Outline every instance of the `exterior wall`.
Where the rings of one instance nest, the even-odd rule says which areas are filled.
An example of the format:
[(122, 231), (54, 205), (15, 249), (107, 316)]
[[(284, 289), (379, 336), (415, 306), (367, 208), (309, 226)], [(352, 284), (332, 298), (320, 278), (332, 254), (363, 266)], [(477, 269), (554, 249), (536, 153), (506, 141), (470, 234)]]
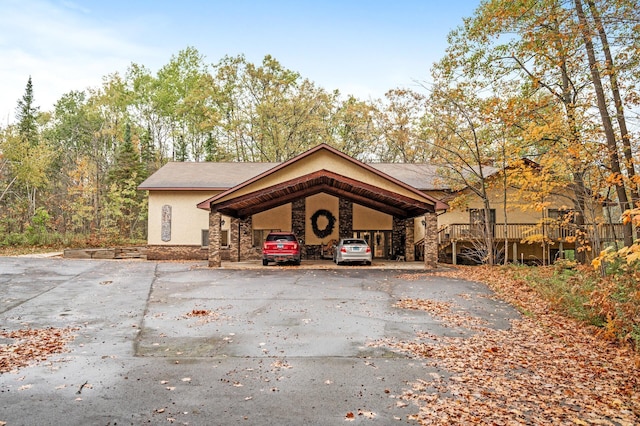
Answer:
[(353, 230), (393, 230), (393, 216), (353, 203)]
[[(339, 237), (339, 226), (338, 222), (339, 214), (339, 202), (338, 198), (324, 193), (320, 193), (306, 198), (305, 208), (306, 212), (305, 227), (305, 245), (308, 246), (325, 244), (333, 239), (337, 240)], [(312, 216), (320, 209), (328, 210), (335, 217), (336, 221), (331, 234), (322, 238), (319, 237), (314, 234), (311, 221)], [(318, 229), (322, 230), (326, 229), (328, 222), (325, 216), (319, 216), (317, 223)]]
[[(195, 207), (199, 202), (215, 194), (217, 192), (197, 191), (149, 191), (148, 236), (148, 245), (184, 246), (202, 246), (202, 230), (209, 229), (209, 212)], [(171, 239), (167, 241), (162, 241), (162, 208), (165, 204), (171, 206)], [(231, 219), (223, 216), (225, 223), (221, 229), (229, 231)]]
[(270, 229), (268, 230), (278, 229), (282, 231), (288, 232), (292, 230), (292, 217), (291, 213), (292, 207), (291, 203), (252, 215), (253, 229)]
[[(539, 222), (543, 217), (544, 212), (537, 211), (518, 199), (518, 195), (516, 189), (509, 189), (507, 193), (507, 223), (512, 224), (534, 224)], [(466, 198), (460, 202), (452, 203), (451, 208), (442, 214), (438, 215), (438, 228), (451, 224), (465, 224), (469, 223), (469, 209), (484, 209), (481, 199), (474, 194), (466, 194)], [(505, 222), (503, 207), (503, 194), (499, 189), (494, 189), (489, 192), (491, 206), (496, 212), (496, 227)], [(571, 204), (566, 197), (555, 196), (548, 199), (547, 209), (572, 209)], [(424, 237), (424, 232), (423, 217), (417, 217), (414, 220), (415, 231), (414, 236), (416, 242)], [(587, 222), (594, 222), (594, 214), (596, 220), (602, 217), (602, 210), (599, 208), (585, 218)], [(426, 191), (429, 195), (437, 198), (443, 195), (439, 193)]]

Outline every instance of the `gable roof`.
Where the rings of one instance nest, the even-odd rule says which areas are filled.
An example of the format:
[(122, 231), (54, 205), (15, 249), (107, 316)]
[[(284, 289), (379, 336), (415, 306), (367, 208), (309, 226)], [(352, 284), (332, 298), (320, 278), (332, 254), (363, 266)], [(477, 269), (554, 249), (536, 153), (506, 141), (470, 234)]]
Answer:
[[(325, 191), (329, 189), (320, 176), (330, 176), (334, 183), (344, 187), (342, 195), (356, 199), (355, 195), (348, 191), (358, 191), (367, 194), (361, 200), (366, 202), (369, 196), (369, 203), (379, 202), (384, 203), (383, 188), (423, 206), (412, 208), (411, 212), (447, 209), (447, 205), (436, 199), (403, 182), (349, 156), (326, 144), (321, 144), (260, 174), (198, 204), (198, 208), (208, 209), (215, 204), (222, 204), (229, 208), (233, 199), (245, 199), (248, 194), (255, 204), (259, 202), (273, 206), (273, 204), (289, 198), (284, 195), (299, 192), (309, 195), (323, 186)], [(272, 188), (285, 186), (279, 193)], [(244, 205), (244, 211), (254, 210)], [(241, 208), (238, 203), (235, 208), (237, 210)]]
[[(224, 191), (259, 175), (281, 164), (281, 162), (169, 162), (140, 184), (139, 190), (213, 190)], [(438, 174), (439, 166), (428, 164), (390, 163), (367, 163), (373, 168), (395, 179), (422, 191), (431, 190), (445, 190), (450, 188)]]

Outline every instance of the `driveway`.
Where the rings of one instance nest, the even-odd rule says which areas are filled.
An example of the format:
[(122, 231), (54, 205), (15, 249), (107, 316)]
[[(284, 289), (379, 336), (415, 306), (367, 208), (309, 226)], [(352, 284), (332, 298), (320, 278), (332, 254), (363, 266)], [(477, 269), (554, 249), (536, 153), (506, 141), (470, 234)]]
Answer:
[(426, 299), (451, 302), (459, 309), (487, 321), (490, 327), (504, 328), (519, 314), (507, 304), (489, 297), (491, 292), (481, 284), (432, 276), (410, 281), (400, 274), (416, 274), (416, 270), (373, 268), (281, 268), (211, 269), (195, 262), (106, 261), (0, 257), (0, 323), (4, 330), (53, 327), (75, 327), (75, 339), (67, 345), (69, 351), (32, 366), (0, 374), (0, 421), (12, 425), (109, 425), (170, 424), (209, 425), (335, 425), (351, 419), (356, 424), (407, 424), (407, 416), (418, 411), (395, 398), (419, 379), (428, 381), (432, 373), (449, 374), (426, 366), (425, 362), (371, 344), (382, 339), (412, 340), (420, 330), (438, 335), (458, 335), (472, 332), (432, 318), (427, 312), (393, 307), (401, 299)]

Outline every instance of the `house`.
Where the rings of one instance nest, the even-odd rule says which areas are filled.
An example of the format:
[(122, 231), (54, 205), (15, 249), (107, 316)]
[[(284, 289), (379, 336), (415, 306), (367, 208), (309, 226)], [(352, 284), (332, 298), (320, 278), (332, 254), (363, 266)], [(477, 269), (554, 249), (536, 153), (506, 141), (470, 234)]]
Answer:
[[(293, 231), (303, 242), (303, 259), (328, 258), (333, 243), (342, 237), (359, 237), (367, 239), (373, 250), (374, 259), (396, 259), (400, 257), (408, 261), (422, 260), (427, 268), (434, 267), (438, 261), (456, 263), (471, 259), (479, 238), (482, 206), (479, 199), (469, 196), (467, 204), (451, 209), (444, 200), (453, 200), (469, 190), (453, 191), (439, 176), (437, 167), (429, 164), (363, 163), (323, 143), (283, 163), (168, 163), (141, 184), (138, 189), (149, 191), (148, 238), (148, 259), (206, 259), (212, 267), (220, 266), (222, 260), (238, 261), (261, 258), (261, 244), (269, 231)], [(567, 250), (575, 250), (575, 239), (570, 228), (542, 224), (546, 218), (563, 214), (564, 200), (554, 200), (545, 211), (528, 211), (514, 198), (515, 192), (511, 188), (506, 218), (504, 213), (501, 190), (492, 189), (491, 225), (501, 253), (511, 261), (538, 263), (554, 259)], [(527, 243), (526, 239), (537, 241), (533, 237), (542, 233), (544, 244)]]
[(422, 258), (427, 268), (437, 264), (437, 214), (448, 209), (446, 204), (403, 180), (393, 174), (394, 166), (377, 168), (354, 159), (325, 144), (322, 144), (284, 163), (168, 163), (142, 183), (138, 189), (149, 191), (148, 239), (148, 259), (207, 259), (212, 267), (220, 266), (222, 260), (236, 261), (260, 258), (262, 243), (269, 231), (293, 231), (304, 242), (304, 258), (323, 258), (333, 242), (344, 236), (356, 236), (368, 239), (375, 257), (391, 259), (402, 255), (407, 261), (415, 260), (415, 223), (424, 223)]

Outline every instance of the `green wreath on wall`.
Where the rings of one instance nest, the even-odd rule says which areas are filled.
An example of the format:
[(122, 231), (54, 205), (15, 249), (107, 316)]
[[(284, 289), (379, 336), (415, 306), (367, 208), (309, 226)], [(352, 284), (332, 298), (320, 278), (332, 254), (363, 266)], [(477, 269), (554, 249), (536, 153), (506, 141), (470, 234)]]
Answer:
[[(332, 234), (335, 225), (336, 219), (330, 211), (323, 209), (318, 209), (311, 217), (311, 222), (313, 233), (319, 238), (324, 238)], [(325, 216), (328, 222), (327, 226), (323, 229), (321, 231), (318, 226), (318, 218), (321, 216)]]

